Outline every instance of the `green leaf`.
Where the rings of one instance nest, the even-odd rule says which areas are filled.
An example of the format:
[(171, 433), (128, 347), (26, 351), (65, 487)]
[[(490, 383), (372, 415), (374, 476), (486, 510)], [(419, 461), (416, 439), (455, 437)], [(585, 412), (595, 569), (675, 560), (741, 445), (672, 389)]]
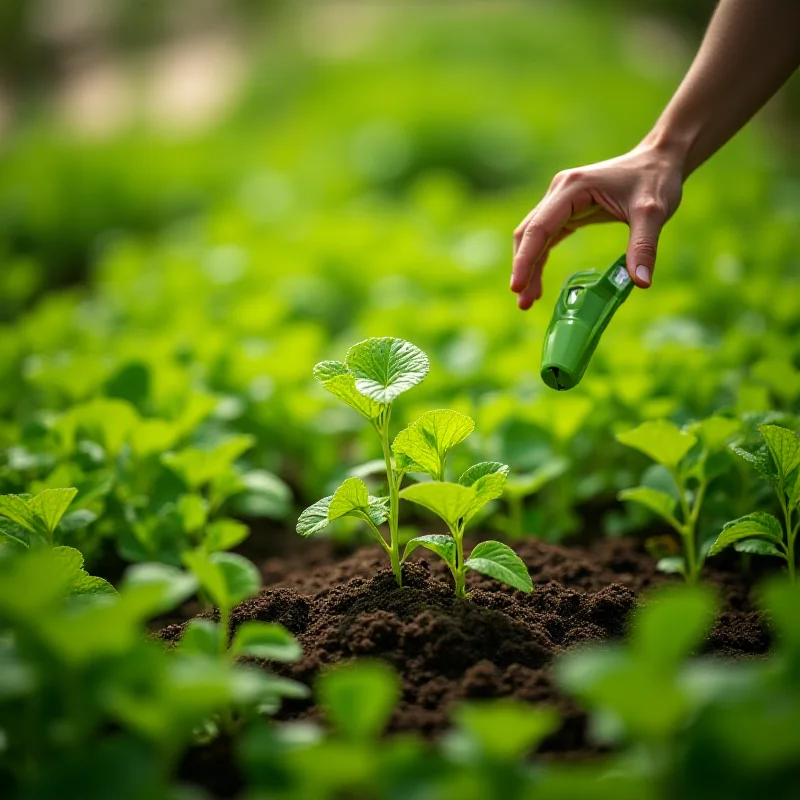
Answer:
[(416, 537), (407, 542), (402, 559), (404, 563), (409, 556), (417, 547), (423, 547), (430, 550), (438, 555), (449, 564), (451, 568), (455, 566), (456, 548), (456, 544), (452, 536), (446, 535), (433, 534)]
[(222, 648), (222, 638), (224, 634), (221, 625), (210, 620), (202, 619), (193, 619), (188, 623), (178, 644), (178, 648), (183, 652), (209, 656), (214, 658), (218, 657)]
[(776, 466), (780, 477), (783, 482), (787, 481), (792, 472), (800, 465), (800, 440), (794, 431), (775, 425), (760, 425), (759, 429), (765, 441)]
[(381, 661), (361, 661), (340, 666), (323, 673), (318, 680), (316, 688), (318, 700), (330, 722), (343, 737), (358, 741), (368, 741), (377, 737), (386, 725), (400, 696), (400, 688), (397, 676), (389, 665)]
[(63, 575), (66, 576), (68, 581), (72, 581), (82, 570), (84, 562), (84, 558), (81, 552), (74, 548), (66, 546), (57, 546), (52, 548), (52, 555), (56, 560)]
[(239, 435), (227, 438), (211, 449), (188, 448), (175, 453), (165, 453), (162, 457), (162, 462), (181, 477), (185, 483), (192, 491), (196, 491), (214, 479), (224, 474), (239, 457), (253, 446), (255, 439), (248, 435)]
[(509, 470), (508, 466), (499, 462), (482, 462), (471, 467), (464, 472), (459, 479), (459, 484), (476, 490), (476, 497), (465, 516), (465, 524), (489, 502), (502, 496), (505, 488)]
[(318, 381), (323, 384), (328, 380), (337, 377), (348, 374), (349, 371), (346, 364), (340, 361), (322, 361), (315, 365), (313, 372), (314, 378)]
[(714, 415), (701, 421), (691, 428), (691, 432), (698, 434), (705, 447), (710, 453), (724, 450), (728, 442), (741, 428), (740, 420)]
[(200, 530), (206, 525), (208, 514), (208, 505), (206, 501), (202, 496), (195, 494), (185, 494), (180, 496), (176, 504), (176, 511), (181, 521), (184, 530), (190, 534)]
[(618, 495), (618, 499), (637, 503), (644, 506), (664, 518), (673, 517), (676, 504), (675, 498), (665, 492), (645, 486), (640, 486), (621, 491)]
[(355, 511), (366, 511), (369, 506), (369, 497), (366, 485), (358, 478), (352, 477), (345, 480), (335, 492), (330, 502), (328, 510), (328, 521), (331, 522), (343, 516), (350, 514)]
[(368, 339), (351, 347), (346, 356), (347, 367), (354, 374), (356, 389), (362, 394), (379, 403), (390, 403), (398, 396), (421, 382), (427, 376), (429, 369), (429, 358), (418, 348), (412, 344), (401, 339), (385, 337)]
[(532, 582), (527, 568), (524, 563), (511, 548), (502, 543), (494, 541), (486, 541), (478, 544), (473, 550), (469, 558), (465, 563), (466, 566), (524, 592), (531, 592), (533, 588)]
[(726, 547), (738, 541), (754, 537), (768, 540), (778, 544), (783, 544), (783, 532), (780, 522), (772, 515), (761, 512), (755, 512), (728, 523), (724, 526), (722, 531), (709, 551), (710, 556), (716, 555)]
[(644, 422), (637, 427), (629, 431), (617, 434), (617, 440), (626, 445), (638, 450), (657, 462), (671, 468), (675, 468), (696, 442), (696, 436), (682, 431), (671, 422), (664, 420)]
[(706, 587), (684, 585), (660, 590), (652, 594), (648, 602), (637, 611), (634, 619), (631, 640), (633, 651), (655, 668), (668, 671), (675, 668), (703, 640), (714, 621), (717, 607), (713, 592)]
[(299, 660), (302, 655), (302, 649), (293, 635), (281, 625), (274, 623), (266, 623), (258, 621), (246, 621), (237, 628), (231, 648), (232, 655), (249, 655), (264, 659), (290, 663)]
[(228, 600), (231, 607), (257, 594), (261, 587), (261, 576), (255, 565), (246, 558), (234, 553), (220, 552), (211, 554), (210, 559), (223, 575)]
[(737, 455), (753, 465), (762, 476), (775, 485), (778, 479), (778, 474), (776, 466), (766, 446), (754, 450), (750, 450), (739, 446), (731, 446), (731, 450)]
[(482, 754), (493, 761), (515, 761), (534, 749), (549, 735), (558, 729), (560, 722), (558, 713), (553, 708), (537, 707), (511, 699), (485, 700), (457, 705), (453, 715), (455, 723), (478, 744)]
[(351, 372), (329, 378), (323, 382), (322, 386), (341, 401), (352, 408), (368, 420), (375, 420), (380, 416), (386, 406), (357, 391), (355, 377)]
[(464, 441), (474, 431), (475, 423), (469, 417), (449, 409), (439, 409), (427, 412), (397, 435), (391, 447), (396, 457), (402, 454), (437, 479), (444, 480), (444, 469), (447, 456), (455, 446)]
[(240, 479), (244, 490), (234, 498), (232, 505), (234, 511), (238, 514), (251, 517), (268, 517), (274, 519), (284, 519), (292, 509), (292, 492), (288, 485), (276, 475), (266, 470), (251, 470), (242, 475)]
[(564, 458), (552, 458), (536, 469), (528, 473), (509, 475), (506, 486), (506, 492), (510, 495), (517, 497), (525, 497), (536, 493), (549, 482), (561, 476), (570, 465)]
[(191, 551), (184, 554), (184, 561), (217, 606), (223, 610), (229, 610), (244, 600), (257, 594), (261, 585), (260, 575), (255, 565), (242, 556), (233, 553), (221, 552), (213, 553), (209, 555), (201, 551)]
[(221, 518), (207, 525), (203, 542), (208, 552), (225, 551), (232, 549), (246, 540), (250, 533), (249, 526), (235, 520), (227, 518)]
[(396, 471), (403, 474), (408, 473), (425, 473), (426, 470), (406, 455), (401, 453), (402, 454), (397, 454), (394, 460), (394, 466)]
[(75, 596), (89, 595), (94, 596), (115, 596), (118, 594), (116, 590), (109, 582), (102, 578), (90, 575), (83, 570), (79, 574), (73, 582), (70, 588), (71, 594)]
[(0, 514), (30, 532), (36, 532), (36, 516), (33, 510), (27, 501), (20, 496), (11, 494), (0, 496)]
[(328, 517), (328, 513), (333, 495), (322, 498), (304, 510), (301, 514), (296, 525), (296, 532), (301, 535), (306, 536), (312, 535), (322, 530), (329, 524)]
[[(304, 536), (312, 535), (320, 531), (333, 521), (330, 515), (331, 505), (336, 495), (331, 495), (316, 502), (301, 513), (296, 526), (296, 532)], [(354, 510), (357, 516), (359, 512), (366, 514), (375, 526), (382, 524), (389, 517), (388, 498), (376, 498), (368, 495), (368, 506)], [(352, 485), (340, 496), (339, 511), (346, 505), (346, 499), (355, 490)], [(350, 481), (361, 481), (355, 477), (346, 480), (341, 489)], [(353, 509), (338, 516), (353, 515)]]
[(766, 539), (752, 538), (738, 541), (734, 543), (734, 549), (738, 552), (752, 554), (771, 556), (777, 556), (784, 559), (786, 558), (785, 553), (778, 549), (774, 543)]
[(144, 617), (166, 613), (178, 606), (194, 594), (198, 584), (194, 575), (177, 567), (165, 564), (145, 562), (133, 565), (127, 568), (124, 574), (120, 591), (124, 600), (137, 606)]
[(426, 482), (412, 485), (403, 489), (400, 494), (402, 498), (423, 506), (439, 516), (451, 527), (455, 527), (458, 523), (469, 511), (477, 497), (477, 491), (473, 488), (450, 482)]
[[(30, 536), (31, 532), (22, 526), (4, 517), (0, 517), (0, 544), (13, 545), (20, 545), (26, 548), (31, 547)], [(6, 537), (5, 543), (2, 537)]]
[(141, 459), (164, 452), (175, 446), (181, 434), (181, 429), (177, 424), (159, 419), (145, 419), (138, 423), (130, 435), (130, 445), (134, 455)]
[(29, 501), (29, 506), (48, 532), (52, 536), (61, 519), (77, 494), (77, 488), (64, 488), (62, 489), (47, 489)]
[(677, 574), (686, 575), (686, 560), (681, 556), (670, 556), (659, 559), (656, 565), (657, 570), (667, 574)]

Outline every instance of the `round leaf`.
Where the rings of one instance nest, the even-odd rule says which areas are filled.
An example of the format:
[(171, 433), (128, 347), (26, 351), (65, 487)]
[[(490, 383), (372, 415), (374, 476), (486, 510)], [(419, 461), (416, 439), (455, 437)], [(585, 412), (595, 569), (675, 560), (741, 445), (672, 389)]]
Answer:
[(355, 377), (355, 386), (360, 393), (379, 403), (390, 403), (398, 396), (421, 382), (427, 376), (429, 369), (429, 358), (418, 348), (412, 344), (401, 339), (385, 337), (368, 339), (351, 347), (346, 356), (346, 364)]

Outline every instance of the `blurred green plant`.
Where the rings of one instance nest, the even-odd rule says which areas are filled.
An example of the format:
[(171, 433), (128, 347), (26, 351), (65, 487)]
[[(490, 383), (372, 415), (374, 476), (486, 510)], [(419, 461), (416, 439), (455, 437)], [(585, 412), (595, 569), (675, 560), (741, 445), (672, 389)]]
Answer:
[(647, 421), (632, 430), (617, 434), (618, 441), (640, 451), (657, 463), (664, 470), (649, 472), (649, 481), (657, 485), (643, 485), (620, 492), (619, 499), (643, 505), (666, 521), (681, 536), (685, 555), (662, 558), (657, 565), (664, 572), (680, 573), (688, 582), (693, 583), (698, 579), (711, 543), (698, 543), (697, 536), (701, 510), (710, 483), (731, 467), (725, 456), (727, 443), (739, 429), (739, 421), (719, 416), (714, 416), (681, 430), (668, 420)]
[(738, 552), (779, 557), (786, 562), (791, 582), (796, 581), (796, 565), (795, 542), (800, 526), (800, 518), (795, 521), (795, 514), (800, 514), (800, 439), (796, 432), (777, 425), (760, 425), (759, 429), (765, 444), (754, 450), (741, 446), (733, 447), (734, 452), (753, 465), (756, 469), (774, 488), (783, 516), (783, 522), (767, 512), (754, 512), (726, 524), (709, 551), (709, 555), (715, 555), (732, 545)]

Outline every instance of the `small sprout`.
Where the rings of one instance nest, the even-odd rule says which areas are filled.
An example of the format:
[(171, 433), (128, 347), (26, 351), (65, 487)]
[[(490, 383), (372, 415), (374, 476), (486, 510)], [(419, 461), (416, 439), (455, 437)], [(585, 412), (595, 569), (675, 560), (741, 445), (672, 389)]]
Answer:
[[(398, 433), (390, 447), (389, 424), (392, 403), (400, 394), (417, 385), (426, 377), (429, 367), (427, 356), (412, 344), (398, 339), (368, 339), (351, 348), (344, 362), (326, 361), (315, 366), (314, 375), (324, 388), (366, 418), (372, 425), (380, 440), (384, 457), (380, 471), (372, 461), (357, 475), (347, 478), (334, 494), (316, 502), (301, 514), (297, 524), (297, 532), (304, 536), (313, 535), (344, 515), (361, 519), (388, 555), (398, 584), (402, 584), (402, 563), (417, 547), (425, 547), (443, 558), (452, 572), (458, 597), (466, 597), (465, 572), (468, 567), (503, 581), (523, 591), (531, 591), (532, 585), (526, 567), (511, 549), (499, 543), (484, 543), (475, 548), (470, 559), (466, 561), (463, 551), (464, 526), (489, 502), (502, 496), (509, 468), (497, 462), (485, 462), (468, 469), (456, 483), (446, 481), (447, 458), (453, 449), (474, 431), (473, 419), (447, 408), (429, 411)], [(400, 557), (398, 527), (400, 497), (423, 506), (444, 519), (451, 535), (430, 535), (417, 537), (408, 542), (402, 561)], [(377, 471), (385, 472), (389, 488), (389, 497), (371, 497), (361, 478)], [(406, 473), (428, 473), (434, 480), (400, 488)], [(389, 537), (387, 542), (379, 526), (388, 521)]]
[(629, 431), (617, 435), (618, 441), (640, 451), (656, 462), (664, 475), (664, 483), (658, 487), (644, 485), (624, 490), (618, 494), (619, 499), (642, 505), (662, 518), (679, 534), (684, 544), (685, 557), (673, 556), (662, 558), (658, 563), (658, 568), (665, 573), (681, 573), (688, 582), (696, 581), (702, 568), (707, 550), (697, 546), (697, 533), (700, 514), (709, 483), (721, 472), (716, 458), (725, 451), (726, 444), (739, 428), (739, 421), (713, 416), (682, 430), (667, 420), (648, 421)]
[(726, 524), (709, 551), (709, 555), (716, 555), (731, 544), (738, 552), (761, 555), (777, 556), (786, 562), (792, 583), (796, 581), (796, 558), (795, 547), (797, 535), (800, 530), (800, 439), (794, 431), (775, 425), (760, 425), (759, 430), (766, 446), (756, 450), (749, 450), (742, 447), (730, 448), (736, 453), (752, 464), (774, 487), (783, 516), (783, 523), (771, 514), (760, 512), (751, 513)]

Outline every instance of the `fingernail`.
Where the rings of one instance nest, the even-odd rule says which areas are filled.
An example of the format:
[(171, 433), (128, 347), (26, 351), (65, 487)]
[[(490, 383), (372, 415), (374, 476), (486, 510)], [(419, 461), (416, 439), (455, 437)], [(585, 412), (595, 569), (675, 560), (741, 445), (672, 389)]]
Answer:
[(638, 265), (635, 272), (636, 276), (640, 281), (649, 285), (651, 282), (651, 269), (644, 265)]

